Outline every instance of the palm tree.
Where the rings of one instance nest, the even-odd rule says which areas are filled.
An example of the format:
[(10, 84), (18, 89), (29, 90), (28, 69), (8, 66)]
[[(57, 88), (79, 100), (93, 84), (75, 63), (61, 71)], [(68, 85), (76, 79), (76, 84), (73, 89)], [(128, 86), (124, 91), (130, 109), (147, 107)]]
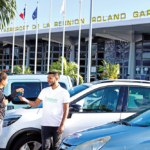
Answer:
[(11, 20), (15, 18), (16, 6), (16, 0), (0, 0), (0, 28), (1, 30), (5, 28), (10, 22)]
[[(17, 65), (16, 66), (15, 65), (13, 69), (16, 74), (22, 74), (23, 70), (22, 70), (21, 66)], [(31, 69), (30, 71), (30, 67), (27, 67), (27, 69), (24, 65), (25, 70), (24, 68), (24, 74), (32, 74)]]
[[(63, 65), (64, 69), (63, 67), (63, 73), (64, 75), (68, 75), (69, 76), (75, 80), (77, 80), (77, 71), (78, 65), (74, 62), (70, 62), (70, 63), (66, 61), (65, 57), (63, 63)], [(59, 74), (61, 74), (62, 62), (62, 57), (60, 57), (57, 62), (53, 62), (53, 63), (50, 67), (50, 71), (58, 71)], [(80, 74), (79, 76), (79, 84), (82, 84), (84, 81), (82, 76)]]
[(118, 64), (114, 64), (114, 65), (109, 62), (108, 63), (104, 60), (102, 61), (103, 65), (103, 66), (100, 65), (98, 69), (99, 72), (102, 72), (101, 76), (104, 80), (104, 78), (109, 79), (118, 79), (120, 72), (120, 65)]

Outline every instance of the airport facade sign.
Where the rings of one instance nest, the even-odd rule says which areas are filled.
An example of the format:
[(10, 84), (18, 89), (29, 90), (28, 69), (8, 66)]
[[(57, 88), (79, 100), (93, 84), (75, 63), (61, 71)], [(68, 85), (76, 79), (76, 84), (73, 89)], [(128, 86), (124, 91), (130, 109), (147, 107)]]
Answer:
[[(105, 16), (93, 16), (92, 18), (92, 22), (95, 23), (105, 22), (116, 21), (128, 19), (126, 13), (121, 13), (117, 14), (116, 12), (116, 14)], [(149, 10), (143, 11), (144, 10), (140, 11), (134, 11), (133, 14), (133, 19), (140, 18), (142, 18), (150, 16), (150, 8)], [(14, 28), (12, 27), (5, 28), (2, 32), (11, 32), (15, 30), (16, 31), (23, 31), (25, 28), (25, 26), (18, 26)], [(65, 22), (65, 26), (79, 25), (80, 21), (79, 19), (74, 19), (72, 20), (66, 20)], [(64, 22), (62, 21), (55, 21), (54, 23), (54, 27), (62, 27), (64, 24)], [(49, 28), (50, 26), (50, 24), (48, 23), (43, 23), (42, 25), (40, 24), (38, 24), (38, 27), (39, 29), (41, 25), (43, 27), (41, 28)], [(32, 29), (36, 29), (36, 25), (34, 23), (32, 26), (28, 25), (26, 27), (27, 30)], [(85, 18), (82, 18), (81, 21), (82, 24), (85, 24)]]

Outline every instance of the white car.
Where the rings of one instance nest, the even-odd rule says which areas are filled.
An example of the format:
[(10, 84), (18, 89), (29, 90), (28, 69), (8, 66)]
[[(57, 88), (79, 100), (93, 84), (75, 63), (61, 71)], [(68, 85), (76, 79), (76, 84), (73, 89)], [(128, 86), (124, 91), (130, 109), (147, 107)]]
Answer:
[[(68, 118), (65, 124), (65, 130), (63, 134), (63, 138), (70, 134), (74, 132), (93, 127), (98, 126), (114, 121), (118, 121), (127, 117), (135, 113), (150, 107), (150, 82), (145, 81), (127, 80), (105, 80), (89, 83), (84, 84), (71, 88), (69, 91), (71, 98), (70, 106), (70, 110)], [(41, 129), (40, 125), (42, 113), (42, 103), (37, 107), (30, 107), (13, 110), (7, 111), (4, 120), (3, 130), (0, 139), (0, 150), (30, 150), (34, 148), (37, 150), (41, 148)], [(92, 104), (85, 108), (83, 105), (85, 100), (91, 98), (91, 94), (94, 95), (99, 91), (104, 94), (99, 94), (99, 100), (97, 96), (96, 103), (92, 103)]]
[[(8, 83), (7, 85), (4, 89), (4, 94), (6, 95), (10, 95), (15, 89), (20, 88), (24, 88), (25, 91), (23, 96), (29, 99), (30, 100), (35, 100), (39, 94), (42, 89), (49, 86), (47, 80), (47, 74), (43, 74), (37, 75), (31, 74), (33, 75), (8, 75)], [(68, 90), (69, 89), (73, 86), (72, 85), (70, 77), (65, 75), (60, 75), (60, 77), (59, 84), (64, 88)], [(7, 110), (9, 110), (23, 107), (30, 106), (25, 103), (23, 105), (22, 101), (20, 104), (20, 99), (16, 95), (14, 102), (14, 104), (10, 102), (7, 106), (6, 109)], [(18, 104), (20, 105), (15, 105)]]

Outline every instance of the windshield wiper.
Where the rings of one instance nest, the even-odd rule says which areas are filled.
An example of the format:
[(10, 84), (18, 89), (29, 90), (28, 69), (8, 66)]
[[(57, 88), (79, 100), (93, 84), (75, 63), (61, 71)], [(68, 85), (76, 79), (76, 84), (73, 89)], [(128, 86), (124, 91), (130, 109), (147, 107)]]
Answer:
[(132, 124), (129, 124), (129, 123), (125, 121), (121, 121), (121, 124), (125, 125), (132, 126)]
[(149, 125), (138, 125), (136, 126), (143, 127), (149, 127)]
[(124, 125), (132, 126), (132, 125), (125, 121), (121, 121), (123, 120), (119, 121), (115, 121), (111, 122), (114, 123)]
[(111, 123), (121, 124), (121, 121), (114, 121)]
[(28, 109), (32, 108), (32, 106), (26, 106), (28, 107), (23, 107), (21, 108)]

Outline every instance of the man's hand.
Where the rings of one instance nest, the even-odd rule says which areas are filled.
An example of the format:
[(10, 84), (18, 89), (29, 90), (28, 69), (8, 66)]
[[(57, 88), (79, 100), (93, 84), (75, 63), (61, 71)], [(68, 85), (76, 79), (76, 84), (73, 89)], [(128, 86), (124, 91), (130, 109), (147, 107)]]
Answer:
[(8, 104), (8, 100), (7, 99), (3, 99), (3, 102), (6, 106)]
[(69, 109), (69, 103), (63, 103), (64, 112), (62, 120), (60, 125), (57, 131), (60, 135), (61, 134), (64, 132), (64, 124), (67, 118)]
[(64, 126), (62, 125), (60, 125), (57, 131), (60, 135), (61, 134), (64, 132)]
[(16, 89), (16, 93), (17, 92), (23, 93), (24, 91), (24, 89), (23, 88), (20, 88)]
[(25, 98), (26, 97), (18, 96), (21, 101), (25, 102), (33, 107), (36, 107), (43, 101), (38, 98), (34, 101), (31, 101)]

